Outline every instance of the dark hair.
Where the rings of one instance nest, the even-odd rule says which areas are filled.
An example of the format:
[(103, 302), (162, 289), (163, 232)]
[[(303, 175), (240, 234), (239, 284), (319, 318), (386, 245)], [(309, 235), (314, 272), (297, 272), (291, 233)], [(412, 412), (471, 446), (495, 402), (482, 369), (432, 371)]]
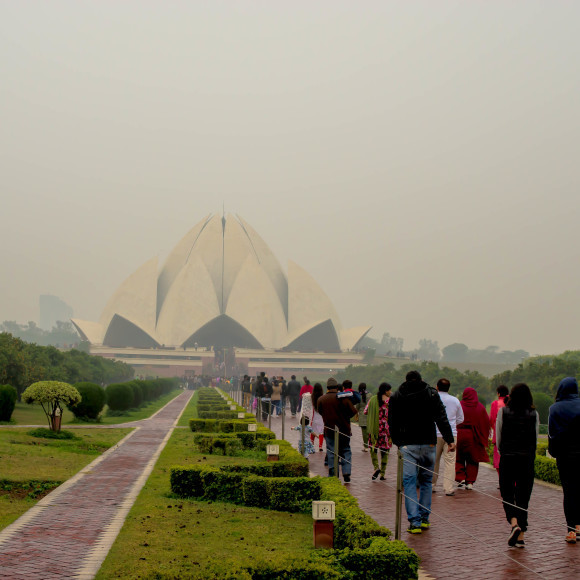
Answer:
[(409, 371), (406, 375), (406, 381), (409, 382), (417, 382), (422, 380), (422, 378), (419, 372), (415, 370), (411, 370), (413, 371)]
[(530, 390), (527, 384), (523, 383), (519, 383), (513, 386), (506, 402), (507, 406), (514, 412), (532, 410), (535, 408), (533, 404), (533, 398)]
[(291, 375), (291, 379), (294, 380), (296, 379), (296, 376), (295, 375)]
[(343, 381), (342, 385), (344, 389), (352, 389), (352, 381), (351, 381), (347, 379)]
[(440, 392), (448, 392), (450, 388), (450, 382), (449, 380), (445, 378), (441, 378), (437, 383), (437, 387)]
[(501, 397), (505, 397), (509, 395), (509, 391), (506, 385), (499, 385), (496, 390), (498, 395)]
[(359, 384), (358, 391), (360, 393), (363, 404), (367, 402), (367, 386), (365, 382)]
[(317, 382), (314, 385), (312, 393), (312, 401), (313, 407), (316, 411), (317, 407), (317, 404), (318, 400), (323, 394), (323, 388), (321, 384)]
[(391, 390), (392, 389), (391, 385), (385, 382), (384, 382), (379, 385), (377, 396), (378, 403), (379, 407), (386, 403), (382, 401), (382, 395)]

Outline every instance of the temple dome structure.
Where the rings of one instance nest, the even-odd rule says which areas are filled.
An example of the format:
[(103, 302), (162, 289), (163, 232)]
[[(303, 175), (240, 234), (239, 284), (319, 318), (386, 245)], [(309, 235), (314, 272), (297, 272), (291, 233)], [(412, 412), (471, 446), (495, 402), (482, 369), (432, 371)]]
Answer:
[(97, 323), (74, 319), (73, 323), (83, 338), (94, 345), (142, 348), (208, 346), (336, 352), (354, 349), (371, 327), (343, 329), (336, 311), (329, 298), (311, 276), (296, 264), (290, 261), (287, 277), (276, 258), (262, 239), (242, 217), (229, 215), (225, 216), (209, 215), (186, 234), (170, 253), (159, 272), (157, 258), (148, 261), (126, 279), (108, 301)]

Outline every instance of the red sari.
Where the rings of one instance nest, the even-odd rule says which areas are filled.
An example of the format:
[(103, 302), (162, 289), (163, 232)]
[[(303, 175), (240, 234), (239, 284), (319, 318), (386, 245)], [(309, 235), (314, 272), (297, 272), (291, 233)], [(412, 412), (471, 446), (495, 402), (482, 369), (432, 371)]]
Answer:
[(464, 421), (458, 427), (456, 463), (456, 481), (468, 484), (473, 484), (477, 478), (479, 462), (488, 462), (487, 446), (490, 430), (490, 421), (484, 406), (480, 403), (475, 389), (469, 387), (464, 390), (462, 400), (460, 401), (464, 415)]

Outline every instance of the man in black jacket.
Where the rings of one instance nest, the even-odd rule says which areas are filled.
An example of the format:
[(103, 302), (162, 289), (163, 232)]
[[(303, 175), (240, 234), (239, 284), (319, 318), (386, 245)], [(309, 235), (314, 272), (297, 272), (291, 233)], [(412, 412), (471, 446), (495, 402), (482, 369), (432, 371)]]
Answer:
[(301, 387), (301, 384), (296, 380), (296, 376), (292, 374), (291, 379), (286, 386), (286, 395), (290, 402), (291, 413), (292, 417), (295, 417), (299, 402), (299, 395)]
[(436, 424), (451, 453), (455, 450), (454, 438), (447, 417), (445, 408), (436, 390), (423, 381), (418, 371), (410, 371), (406, 376), (406, 380), (392, 396), (389, 401), (388, 421), (391, 438), (401, 452), (404, 460), (403, 471), (403, 483), (405, 498), (405, 506), (409, 523), (408, 533), (417, 534), (430, 527), (429, 519), (432, 493), (432, 481), (436, 451), (437, 436), (435, 426)]

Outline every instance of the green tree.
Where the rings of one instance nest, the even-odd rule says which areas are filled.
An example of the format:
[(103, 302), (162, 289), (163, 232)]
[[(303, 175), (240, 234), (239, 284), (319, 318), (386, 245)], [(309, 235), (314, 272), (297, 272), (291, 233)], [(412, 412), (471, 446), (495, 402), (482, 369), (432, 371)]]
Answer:
[(47, 418), (50, 430), (59, 432), (63, 407), (63, 405), (75, 405), (81, 401), (81, 396), (78, 390), (70, 384), (56, 381), (41, 381), (33, 384), (26, 389), (22, 395), (22, 400), (29, 404), (36, 403), (40, 404)]
[(461, 343), (454, 343), (447, 346), (442, 349), (443, 361), (446, 362), (466, 362), (468, 357), (469, 349), (465, 344)]

